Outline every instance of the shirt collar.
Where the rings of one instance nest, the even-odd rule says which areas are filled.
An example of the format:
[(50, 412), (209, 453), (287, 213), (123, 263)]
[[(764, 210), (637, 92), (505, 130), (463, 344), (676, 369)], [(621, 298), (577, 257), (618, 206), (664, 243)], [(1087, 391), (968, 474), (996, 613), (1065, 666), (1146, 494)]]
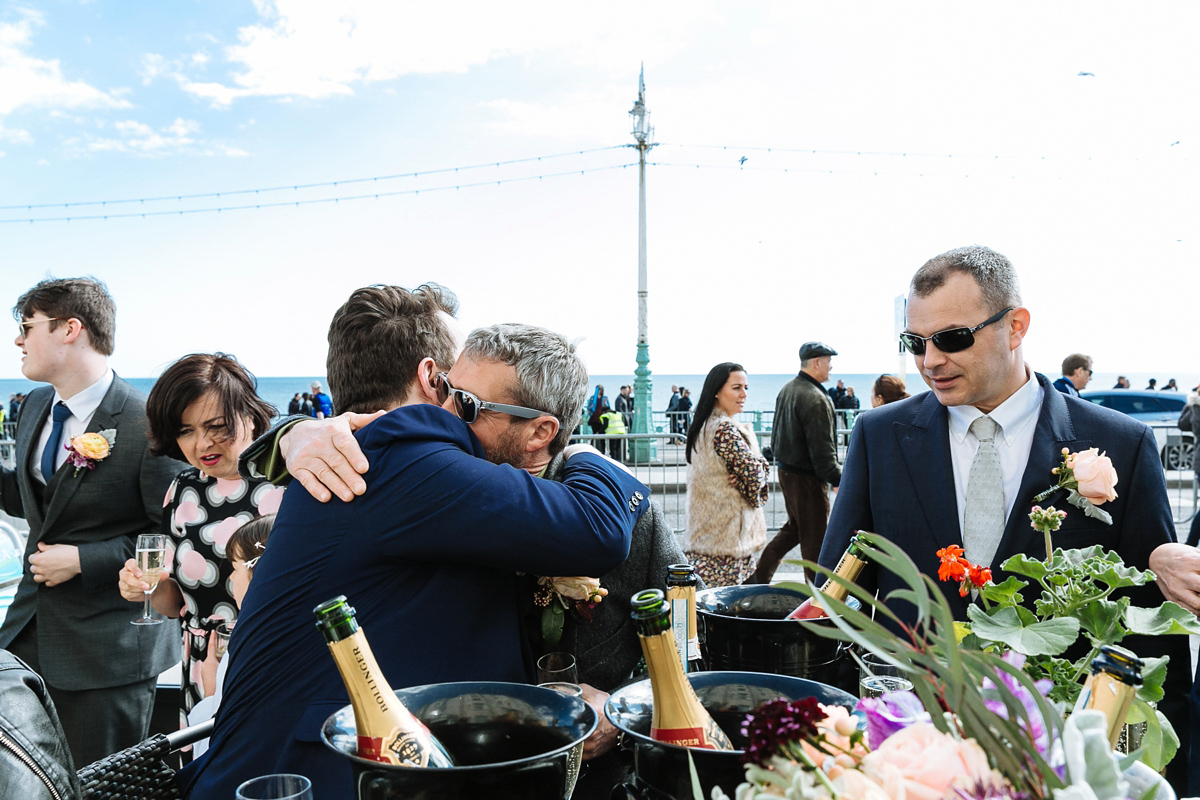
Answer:
[[(1000, 426), (1001, 432), (1000, 437), (1005, 443), (1009, 443), (1028, 425), (1036, 421), (1042, 402), (1042, 388), (1026, 367), (1026, 381), (1022, 386), (988, 415)], [(969, 405), (948, 407), (950, 433), (959, 445), (963, 442), (973, 421), (984, 415), (979, 409)]]
[(70, 398), (62, 398), (56, 390), (53, 403), (61, 401), (68, 406), (73, 416), (81, 420), (90, 418), (95, 412), (114, 381), (115, 376), (113, 370), (109, 367), (99, 380)]

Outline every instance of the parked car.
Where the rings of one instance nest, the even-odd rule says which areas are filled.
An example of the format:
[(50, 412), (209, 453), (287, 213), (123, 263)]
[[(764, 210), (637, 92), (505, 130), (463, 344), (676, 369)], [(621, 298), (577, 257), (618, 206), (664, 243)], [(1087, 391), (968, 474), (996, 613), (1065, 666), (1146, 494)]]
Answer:
[(1080, 393), (1081, 398), (1125, 414), (1151, 425), (1154, 431), (1164, 468), (1169, 470), (1190, 469), (1195, 441), (1192, 433), (1179, 431), (1175, 426), (1186, 401), (1184, 393), (1120, 389), (1107, 390), (1086, 390)]

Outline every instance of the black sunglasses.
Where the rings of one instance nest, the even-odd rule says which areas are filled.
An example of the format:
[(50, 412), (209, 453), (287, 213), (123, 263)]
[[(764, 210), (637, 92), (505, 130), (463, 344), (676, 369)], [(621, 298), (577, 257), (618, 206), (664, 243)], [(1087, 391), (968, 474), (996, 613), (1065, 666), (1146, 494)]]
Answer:
[(534, 419), (541, 416), (553, 416), (546, 412), (520, 406), (482, 401), (474, 394), (465, 390), (452, 387), (449, 383), (447, 373), (438, 373), (438, 401), (444, 404), (447, 398), (453, 397), (455, 413), (467, 424), (471, 424), (478, 419), (481, 410), (497, 411), (525, 419)]
[(926, 341), (931, 341), (941, 351), (945, 353), (955, 353), (965, 350), (973, 345), (975, 341), (974, 334), (985, 327), (996, 322), (1002, 318), (1016, 307), (1008, 307), (979, 324), (971, 328), (959, 327), (937, 332), (928, 337), (923, 337), (910, 333), (900, 333), (899, 338), (904, 348), (914, 355), (924, 355), (926, 351)]

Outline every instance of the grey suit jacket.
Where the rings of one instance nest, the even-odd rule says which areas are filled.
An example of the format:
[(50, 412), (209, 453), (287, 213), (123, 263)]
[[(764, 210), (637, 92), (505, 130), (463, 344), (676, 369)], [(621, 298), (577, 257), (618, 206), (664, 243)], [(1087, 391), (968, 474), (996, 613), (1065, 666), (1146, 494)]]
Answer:
[[(140, 615), (141, 607), (122, 598), (117, 588), (118, 574), (126, 559), (132, 557), (137, 534), (160, 531), (165, 492), (183, 465), (171, 459), (149, 455), (144, 396), (117, 376), (86, 429), (91, 433), (114, 428), (117, 434), (110, 455), (92, 469), (76, 472), (68, 462), (57, 470), (44, 488), (30, 473), (38, 440), (55, 392), (50, 386), (32, 391), (22, 407), (16, 431), (16, 469), (0, 471), (0, 505), (11, 515), (25, 518), (30, 525), (24, 576), (0, 632), (0, 648), (6, 647), (35, 616), (42, 676), (51, 686), (66, 690), (96, 689), (123, 685), (155, 676), (179, 660), (180, 633), (177, 621), (151, 626), (136, 626), (129, 623)], [(78, 545), (82, 573), (71, 580), (50, 588), (33, 581), (28, 559), (40, 543)]]

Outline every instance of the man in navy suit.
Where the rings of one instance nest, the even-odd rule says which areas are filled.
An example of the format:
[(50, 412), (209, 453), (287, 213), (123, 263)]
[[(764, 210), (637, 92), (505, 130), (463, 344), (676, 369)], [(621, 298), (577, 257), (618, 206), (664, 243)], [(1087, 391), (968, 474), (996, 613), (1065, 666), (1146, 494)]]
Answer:
[[(227, 656), (231, 660), (209, 752), (180, 773), (181, 786), (194, 798), (230, 797), (241, 781), (269, 772), (298, 772), (311, 778), (315, 797), (350, 797), (354, 788), (348, 761), (330, 752), (318, 739), (321, 722), (348, 700), (336, 667), (313, 623), (312, 607), (339, 594), (347, 594), (388, 681), (395, 687), (463, 680), (528, 681), (532, 676), (520, 623), (522, 572), (545, 575), (601, 575), (623, 562), (629, 550), (631, 529), (647, 506), (649, 491), (622, 468), (589, 448), (568, 452), (563, 483), (540, 480), (523, 469), (484, 461), (484, 444), (517, 454), (557, 439), (564, 443), (585, 400), (581, 391), (543, 399), (539, 407), (512, 392), (517, 372), (528, 365), (454, 359), (460, 346), (450, 315), (457, 307), (452, 295), (429, 285), (410, 293), (397, 287), (372, 287), (355, 292), (331, 324), (328, 378), (339, 406), (354, 413), (388, 412), (354, 434), (371, 466), (362, 477), (368, 490), (348, 503), (322, 503), (296, 486), (287, 493), (247, 596)], [(576, 360), (571, 344), (558, 336), (532, 357), (550, 374)]]
[(1091, 357), (1082, 354), (1076, 353), (1068, 356), (1062, 363), (1062, 377), (1053, 382), (1054, 387), (1064, 394), (1071, 396), (1079, 396), (1079, 392), (1083, 390), (1091, 380), (1093, 372)]
[[(1103, 506), (1112, 516), (1112, 525), (1088, 517), (1072, 506), (1053, 543), (1065, 549), (1099, 544), (1120, 554), (1127, 565), (1146, 569), (1153, 549), (1174, 540), (1174, 527), (1154, 437), (1150, 428), (1121, 414), (1061, 394), (1025, 364), (1022, 345), (1030, 325), (1030, 310), (1022, 308), (1016, 273), (1007, 258), (982, 246), (972, 246), (947, 252), (930, 260), (913, 276), (908, 297), (906, 334), (901, 336), (930, 392), (864, 413), (856, 423), (820, 559), (822, 566), (834, 567), (855, 529), (874, 531), (901, 545), (924, 573), (936, 577), (939, 548), (964, 544), (963, 530), (971, 468), (980, 445), (971, 423), (986, 415), (997, 425), (993, 442), (999, 462), (1003, 519), (992, 556), (974, 559), (990, 566), (998, 582), (1005, 580), (997, 566), (1018, 552), (1044, 558), (1044, 542), (1026, 518), (1035, 495), (1055, 482), (1051, 470), (1060, 464), (1062, 447), (1075, 451), (1096, 447), (1108, 454), (1119, 476), (1119, 498)], [(1186, 636), (1167, 636), (1122, 642), (1142, 656), (1170, 654), (1167, 695), (1160, 705), (1185, 743), (1189, 741), (1185, 690), (1191, 679)], [(942, 582), (941, 587), (957, 618), (965, 619), (968, 600), (960, 597), (956, 585)], [(1163, 596), (1153, 585), (1129, 592), (1135, 605), (1160, 605)], [(894, 575), (881, 570), (872, 576), (881, 598), (900, 585)], [(1169, 776), (1181, 781), (1186, 747), (1171, 765)], [(906, 623), (913, 621), (914, 607), (900, 603), (893, 609)], [(967, 558), (974, 547), (968, 536)]]

